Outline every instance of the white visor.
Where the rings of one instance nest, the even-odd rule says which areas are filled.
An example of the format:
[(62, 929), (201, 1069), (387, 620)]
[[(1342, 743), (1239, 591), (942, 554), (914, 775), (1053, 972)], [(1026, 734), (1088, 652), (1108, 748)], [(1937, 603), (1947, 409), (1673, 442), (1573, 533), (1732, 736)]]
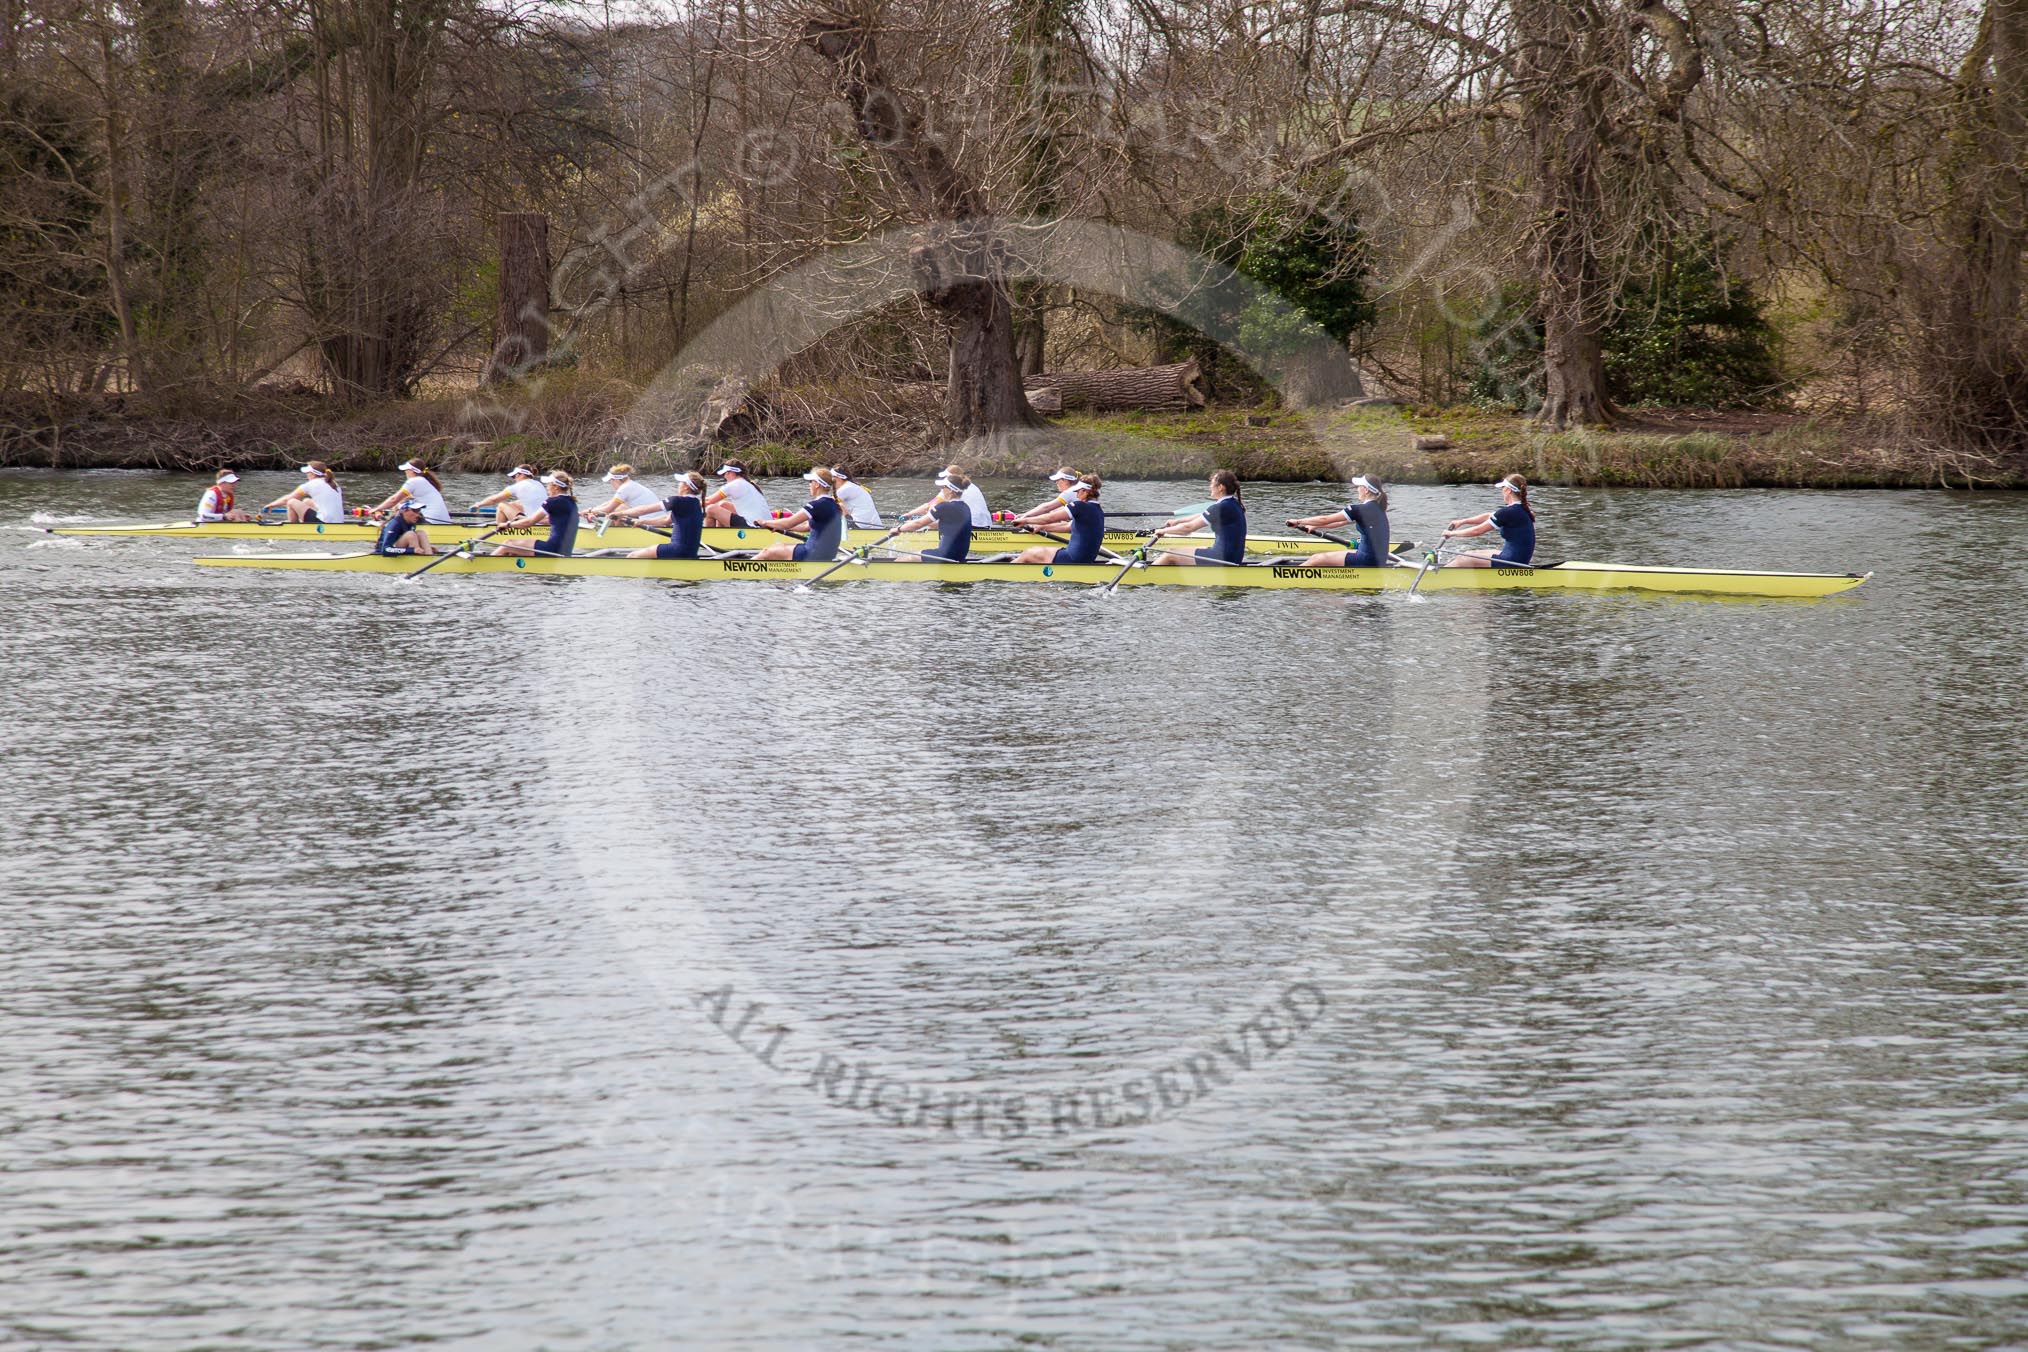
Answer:
[(538, 482), (548, 486), (557, 487), (563, 486), (562, 481), (553, 476), (542, 476)]
[(217, 483), (231, 484), (239, 481), (236, 474), (228, 472), (217, 479)]
[(508, 472), (510, 477), (520, 476), (533, 478), (537, 477), (534, 470), (526, 466), (517, 466)]
[(1521, 491), (1519, 487), (1511, 482), (1504, 479), (1494, 486), (1498, 489), (1503, 489), (1516, 492), (1517, 494)]
[(738, 467), (727, 464), (728, 465), (721, 465), (715, 473), (717, 476), (722, 477), (730, 473), (744, 473)]
[(413, 461), (406, 461), (398, 466), (398, 472), (410, 473), (419, 471), (419, 467)]
[(299, 472), (308, 475), (321, 477), (319, 471), (306, 464), (299, 467)]
[(616, 484), (627, 481), (631, 476), (610, 472), (603, 477), (603, 481)]
[(804, 474), (803, 478), (806, 482), (817, 483), (824, 482), (817, 471), (813, 470)]
[(1076, 482), (1078, 478), (1077, 474), (1067, 473), (1060, 470), (1048, 477), (1051, 482)]
[(1352, 486), (1356, 489), (1362, 489), (1369, 492), (1378, 493), (1378, 487), (1367, 476), (1359, 475), (1352, 480)]

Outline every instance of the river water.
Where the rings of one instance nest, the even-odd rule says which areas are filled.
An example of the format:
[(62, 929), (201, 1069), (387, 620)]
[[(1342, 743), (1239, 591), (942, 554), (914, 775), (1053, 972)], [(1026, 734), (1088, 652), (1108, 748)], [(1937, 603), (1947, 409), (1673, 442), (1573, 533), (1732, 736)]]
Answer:
[[(1854, 597), (1811, 603), (1513, 594), (1421, 597), (853, 585), (818, 591), (581, 579), (324, 576), (197, 570), (191, 544), (52, 538), (36, 522), (183, 516), (202, 485), (167, 474), (0, 474), (0, 736), (7, 776), (0, 968), (0, 1344), (94, 1349), (505, 1348), (1994, 1347), (2028, 1340), (2028, 1070), (2023, 606), (2028, 499), (1944, 494), (1542, 491), (1543, 556), (1876, 573)], [(1397, 535), (1491, 504), (1485, 488), (1400, 489)], [(1336, 487), (1252, 490), (1255, 523), (1332, 505)], [(1195, 500), (1197, 484), (1112, 486), (1114, 510)], [(287, 477), (250, 475), (244, 500), (279, 494)], [(889, 509), (925, 491), (875, 484)]]

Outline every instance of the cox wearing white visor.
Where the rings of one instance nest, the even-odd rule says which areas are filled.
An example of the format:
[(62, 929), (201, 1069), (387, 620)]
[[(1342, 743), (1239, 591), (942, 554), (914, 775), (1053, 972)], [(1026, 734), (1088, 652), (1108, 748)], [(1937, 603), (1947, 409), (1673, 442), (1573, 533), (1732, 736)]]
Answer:
[(432, 470), (418, 462), (409, 459), (397, 467), (406, 477), (402, 486), (375, 508), (372, 513), (376, 517), (382, 517), (399, 503), (412, 501), (421, 509), (426, 524), (446, 525), (451, 523), (451, 515), (439, 481)]
[(230, 470), (222, 470), (216, 475), (214, 483), (201, 494), (196, 518), (199, 523), (212, 522), (246, 522), (253, 519), (250, 514), (234, 507), (235, 495), (232, 486), (238, 482), (238, 476)]
[(338, 523), (345, 520), (343, 494), (333, 473), (325, 462), (313, 460), (299, 467), (299, 472), (305, 476), (305, 482), (266, 506), (263, 511), (286, 510), (290, 523)]
[(661, 500), (651, 487), (635, 478), (635, 469), (630, 463), (614, 464), (604, 477), (604, 482), (613, 486), (612, 496), (604, 502), (588, 510), (585, 515), (595, 520), (623, 509), (637, 509), (657, 507)]
[(765, 495), (750, 482), (743, 462), (734, 458), (723, 463), (715, 473), (723, 480), (723, 486), (705, 499), (706, 524), (713, 527), (742, 527), (756, 525), (769, 519), (770, 511)]
[(507, 487), (474, 503), (474, 510), (495, 507), (495, 525), (502, 526), (516, 524), (540, 510), (546, 495), (535, 470), (525, 465), (518, 465), (509, 472), (509, 483)]
[(1289, 519), (1288, 525), (1309, 529), (1351, 524), (1357, 531), (1357, 546), (1350, 550), (1328, 550), (1309, 556), (1304, 566), (1335, 567), (1383, 567), (1390, 563), (1391, 529), (1387, 514), (1388, 500), (1384, 488), (1377, 479), (1363, 473), (1352, 480), (1356, 497), (1343, 510), (1311, 517)]
[(1474, 538), (1498, 529), (1502, 539), (1500, 551), (1479, 550), (1461, 554), (1449, 561), (1446, 566), (1485, 567), (1503, 564), (1530, 564), (1535, 551), (1536, 539), (1535, 517), (1529, 504), (1525, 479), (1518, 474), (1510, 474), (1497, 485), (1502, 495), (1502, 505), (1495, 510), (1451, 521), (1442, 535), (1441, 539)]

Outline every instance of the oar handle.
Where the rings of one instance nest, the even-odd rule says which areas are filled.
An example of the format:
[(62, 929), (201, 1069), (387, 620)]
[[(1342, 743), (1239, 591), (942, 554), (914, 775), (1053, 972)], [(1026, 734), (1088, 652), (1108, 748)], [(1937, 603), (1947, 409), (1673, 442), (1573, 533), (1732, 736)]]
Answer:
[(1359, 547), (1351, 541), (1335, 535), (1301, 524), (1297, 520), (1290, 519), (1285, 522), (1286, 525), (1316, 537), (1338, 544), (1348, 549), (1355, 549)]

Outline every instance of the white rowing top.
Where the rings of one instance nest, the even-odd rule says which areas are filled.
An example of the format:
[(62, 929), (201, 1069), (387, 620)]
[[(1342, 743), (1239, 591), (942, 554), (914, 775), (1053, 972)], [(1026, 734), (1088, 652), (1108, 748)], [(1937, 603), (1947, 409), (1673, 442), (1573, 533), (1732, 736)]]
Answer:
[(855, 482), (848, 480), (841, 485), (838, 491), (839, 499), (853, 526), (859, 528), (878, 528), (882, 526), (882, 518), (869, 492)]
[(451, 521), (451, 514), (441, 492), (428, 480), (419, 476), (411, 476), (405, 480), (404, 487), (410, 500), (421, 510), (425, 524), (448, 525)]
[(722, 491), (735, 512), (750, 523), (757, 523), (767, 519), (770, 509), (764, 494), (743, 476), (726, 478), (722, 483)]
[(992, 515), (985, 496), (976, 483), (971, 483), (961, 492), (960, 499), (970, 509), (973, 527), (989, 527), (992, 523)]
[(547, 499), (547, 490), (537, 481), (518, 477), (512, 482), (511, 491), (525, 514), (531, 514), (542, 509)]
[(345, 521), (345, 509), (342, 491), (322, 478), (306, 479), (303, 486), (319, 520), (325, 523), (336, 523)]
[(624, 508), (631, 509), (660, 504), (662, 500), (651, 488), (636, 479), (630, 478), (615, 487), (614, 494), (620, 501)]

